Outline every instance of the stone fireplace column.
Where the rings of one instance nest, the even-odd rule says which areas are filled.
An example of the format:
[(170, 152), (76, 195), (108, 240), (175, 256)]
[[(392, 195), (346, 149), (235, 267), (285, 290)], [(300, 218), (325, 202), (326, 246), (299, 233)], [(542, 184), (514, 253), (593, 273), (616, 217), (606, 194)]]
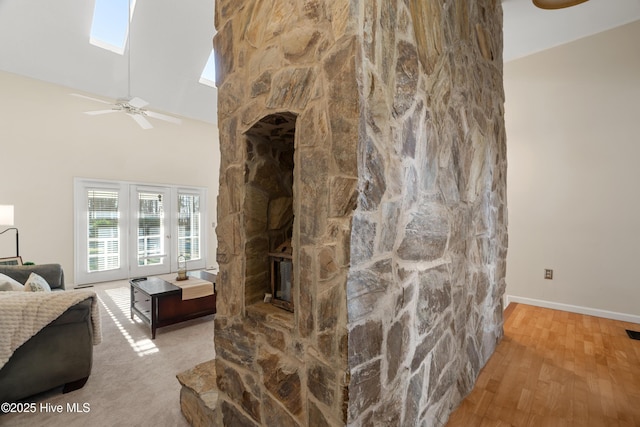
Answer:
[[(217, 234), (219, 274), (215, 325), (217, 416), (221, 424), (232, 426), (444, 425), (452, 408), (470, 391), (479, 372), (501, 338), (506, 249), (506, 149), (503, 117), (501, 3), (496, 0), (465, 2), (449, 0), (216, 0), (216, 52), (221, 160)], [(286, 300), (288, 295), (273, 295), (271, 252), (285, 246), (291, 248), (291, 301), (285, 309), (265, 301), (265, 293)]]

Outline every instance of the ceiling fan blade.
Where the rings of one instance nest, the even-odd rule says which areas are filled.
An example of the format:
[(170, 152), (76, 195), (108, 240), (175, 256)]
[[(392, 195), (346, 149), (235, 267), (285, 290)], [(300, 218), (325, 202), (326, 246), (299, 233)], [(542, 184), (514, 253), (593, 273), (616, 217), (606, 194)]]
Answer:
[(133, 114), (127, 113), (127, 115), (128, 115), (134, 119), (144, 130), (149, 129), (153, 128), (153, 127), (149, 121), (143, 116), (139, 114)]
[(148, 102), (140, 98), (136, 97), (134, 97), (128, 101), (128, 104), (136, 108), (142, 108), (149, 104), (148, 103)]
[(114, 113), (119, 111), (121, 110), (114, 109), (111, 109), (107, 110), (102, 110), (90, 111), (84, 112), (84, 114), (91, 115), (99, 115), (103, 114)]
[(99, 102), (105, 104), (113, 104), (110, 102), (99, 99), (83, 95), (75, 93), (71, 93), (70, 95), (75, 96), (81, 98), (87, 99), (92, 101)]
[(146, 115), (150, 117), (158, 119), (177, 124), (181, 124), (182, 121), (180, 119), (170, 116), (151, 111), (147, 110)]

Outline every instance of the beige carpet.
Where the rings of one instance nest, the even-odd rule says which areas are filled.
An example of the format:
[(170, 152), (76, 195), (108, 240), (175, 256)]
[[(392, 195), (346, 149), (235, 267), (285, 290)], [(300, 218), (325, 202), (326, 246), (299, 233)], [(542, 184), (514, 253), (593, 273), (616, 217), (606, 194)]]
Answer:
[[(0, 426), (81, 426), (189, 426), (180, 411), (179, 396), (180, 386), (176, 378), (176, 374), (203, 362), (214, 358), (213, 333), (213, 315), (158, 329), (155, 340), (151, 340), (150, 328), (136, 317), (132, 322), (129, 313), (129, 289), (127, 280), (93, 286), (100, 299), (103, 339), (101, 344), (95, 346), (92, 373), (83, 389), (64, 394), (58, 389), (28, 400), (36, 403), (38, 413), (0, 415)], [(47, 404), (63, 406), (63, 413), (47, 413), (40, 408)], [(67, 413), (68, 404), (88, 409), (87, 413)]]

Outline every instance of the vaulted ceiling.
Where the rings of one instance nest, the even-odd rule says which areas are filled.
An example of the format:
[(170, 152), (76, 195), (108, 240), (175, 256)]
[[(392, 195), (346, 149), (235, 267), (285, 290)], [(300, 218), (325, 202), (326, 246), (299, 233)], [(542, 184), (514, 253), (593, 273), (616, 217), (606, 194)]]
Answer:
[[(127, 97), (127, 55), (120, 55), (90, 44), (89, 39), (94, 7), (94, 0), (0, 0), (0, 70), (22, 75), (62, 85), (83, 93), (113, 99)], [(216, 119), (216, 89), (198, 82), (211, 50), (214, 27), (214, 0), (137, 0), (131, 26), (131, 96), (147, 100), (151, 109), (214, 123)], [(96, 103), (96, 110), (106, 106)]]
[[(127, 96), (127, 55), (119, 55), (89, 44), (89, 40), (94, 4), (93, 0), (0, 0), (0, 70), (66, 86), (72, 91), (106, 98), (111, 100)], [(211, 123), (216, 123), (217, 90), (198, 82), (212, 47), (212, 40), (214, 33), (214, 0), (137, 0), (131, 31), (131, 95), (145, 99), (151, 109)], [(640, 0), (592, 0), (567, 9), (547, 11), (535, 8), (529, 0), (502, 0), (504, 15), (504, 60), (508, 61), (629, 22), (640, 19)]]

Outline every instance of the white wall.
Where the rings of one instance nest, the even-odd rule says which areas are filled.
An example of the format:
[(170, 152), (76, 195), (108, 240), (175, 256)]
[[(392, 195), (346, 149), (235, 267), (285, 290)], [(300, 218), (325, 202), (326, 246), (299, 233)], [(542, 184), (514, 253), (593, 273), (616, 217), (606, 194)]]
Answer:
[[(109, 109), (107, 105), (71, 96), (72, 89), (0, 71), (0, 204), (15, 204), (15, 223), (20, 232), (20, 253), (23, 260), (38, 263), (58, 262), (63, 265), (67, 283), (74, 284), (73, 178), (78, 177), (206, 187), (208, 191), (208, 221), (207, 266), (214, 266), (217, 241), (212, 224), (216, 219), (219, 162), (220, 158), (217, 127), (208, 123), (186, 119), (179, 125), (151, 119), (154, 129), (143, 130), (129, 117), (120, 113), (92, 116), (84, 115), (83, 111)], [(0, 257), (15, 255), (15, 233), (10, 231), (0, 236)]]
[[(640, 316), (640, 165), (640, 28), (640, 20), (636, 22), (505, 64), (504, 75), (508, 162), (509, 248), (507, 263), (507, 295), (557, 304), (567, 304), (583, 308)], [(544, 268), (554, 269), (554, 280), (543, 279)]]

